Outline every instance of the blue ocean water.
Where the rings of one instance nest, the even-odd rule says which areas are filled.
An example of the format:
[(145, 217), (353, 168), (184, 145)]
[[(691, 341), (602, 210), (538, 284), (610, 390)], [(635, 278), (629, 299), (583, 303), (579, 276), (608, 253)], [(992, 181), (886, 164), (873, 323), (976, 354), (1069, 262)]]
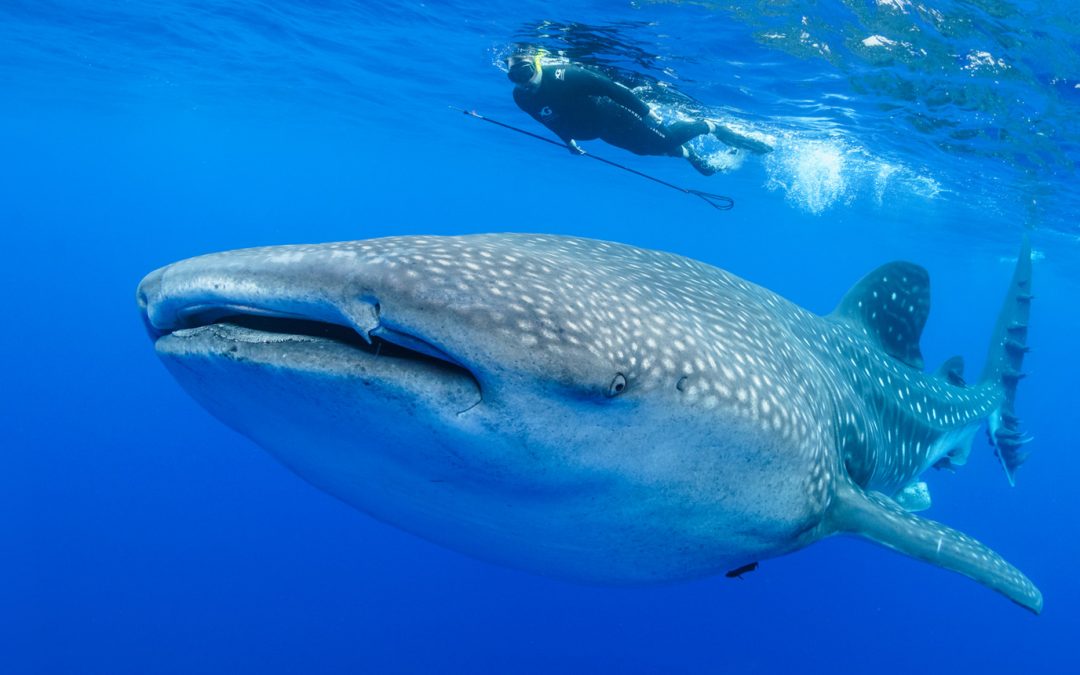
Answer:
[[(0, 671), (15, 673), (359, 672), (363, 673), (1076, 672), (1075, 635), (1080, 634), (1075, 441), (1069, 432), (1076, 401), (1079, 270), (1076, 172), (1080, 154), (1080, 10), (1066, 0), (889, 0), (716, 2), (104, 3), (0, 2), (0, 214), (4, 229), (3, 432), (0, 494)], [(1045, 593), (1046, 611), (1036, 618), (973, 582), (854, 539), (835, 538), (763, 565), (742, 581), (720, 578), (639, 590), (572, 585), (475, 561), (380, 524), (303, 482), (188, 399), (157, 361), (135, 308), (134, 288), (144, 273), (185, 256), (237, 247), (421, 233), (448, 234), (486, 231), (554, 232), (614, 240), (686, 254), (730, 270), (818, 312), (828, 312), (852, 283), (885, 260), (909, 259), (930, 269), (934, 306), (922, 345), (929, 365), (957, 353), (980, 363), (1021, 237), (1030, 234), (1036, 250), (1030, 377), (1022, 383), (1017, 408), (1037, 440), (1012, 489), (980, 436), (969, 464), (954, 474), (931, 472), (932, 517), (980, 538), (1027, 573)], [(729, 170), (706, 179), (679, 160), (634, 156), (593, 141), (585, 149), (678, 185), (732, 195), (737, 207), (722, 214), (691, 197), (454, 112), (458, 105), (541, 134), (545, 131), (513, 106), (501, 58), (521, 45), (544, 49), (548, 59), (587, 63), (635, 87), (667, 117), (707, 114), (773, 142), (777, 151), (763, 158), (731, 156), (704, 144)]]

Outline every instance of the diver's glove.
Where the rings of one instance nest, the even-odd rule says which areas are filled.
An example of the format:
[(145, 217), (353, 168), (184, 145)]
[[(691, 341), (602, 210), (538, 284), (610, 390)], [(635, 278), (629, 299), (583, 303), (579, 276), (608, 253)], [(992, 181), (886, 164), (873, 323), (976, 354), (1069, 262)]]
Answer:
[(572, 139), (567, 142), (567, 147), (571, 154), (576, 155), (583, 155), (587, 153), (578, 146), (575, 140)]

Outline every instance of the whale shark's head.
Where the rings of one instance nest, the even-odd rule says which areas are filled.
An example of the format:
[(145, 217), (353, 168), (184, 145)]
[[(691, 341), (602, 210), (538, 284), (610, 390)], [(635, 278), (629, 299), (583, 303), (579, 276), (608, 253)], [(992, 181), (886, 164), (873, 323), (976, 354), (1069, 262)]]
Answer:
[[(480, 556), (563, 576), (611, 581), (647, 581), (709, 574), (777, 542), (777, 533), (804, 530), (816, 506), (802, 482), (786, 482), (778, 472), (786, 462), (808, 464), (810, 457), (782, 450), (809, 435), (806, 410), (774, 396), (786, 383), (779, 343), (765, 332), (744, 330), (761, 322), (739, 298), (752, 287), (718, 270), (680, 257), (590, 240), (532, 235), (479, 235), (467, 237), (401, 237), (345, 243), (248, 249), (193, 258), (154, 271), (141, 282), (137, 297), (158, 353), (187, 390), (221, 420), (258, 442), (311, 482), (374, 515), (431, 539)], [(761, 527), (731, 532), (724, 523), (758, 515)], [(672, 526), (690, 543), (681, 554), (669, 551)], [(770, 490), (772, 502), (756, 500), (757, 490)], [(791, 401), (800, 397), (797, 384), (787, 383)]]

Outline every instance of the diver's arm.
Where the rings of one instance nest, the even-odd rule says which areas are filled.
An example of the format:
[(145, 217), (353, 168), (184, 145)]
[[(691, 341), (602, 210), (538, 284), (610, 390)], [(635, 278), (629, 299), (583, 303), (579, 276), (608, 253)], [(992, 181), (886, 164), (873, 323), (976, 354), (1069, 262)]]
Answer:
[(538, 122), (547, 128), (557, 136), (566, 146), (572, 155), (582, 155), (586, 152), (578, 146), (573, 138), (560, 131), (545, 121), (538, 111), (531, 108), (536, 108), (526, 103), (525, 97), (516, 89), (513, 94), (514, 100), (520, 108)]
[(576, 155), (581, 155), (585, 154), (585, 151), (579, 147), (573, 138), (560, 132), (549, 126), (548, 128), (559, 137), (561, 141), (565, 144), (570, 153)]
[(520, 90), (514, 89), (513, 96), (515, 102), (521, 110), (525, 112), (536, 121), (555, 134), (570, 150), (573, 154), (582, 154), (575, 151), (576, 144), (572, 138), (561, 133), (549, 124), (540, 113), (540, 108), (530, 104), (525, 95), (520, 92)]
[(578, 155), (582, 155), (586, 152), (578, 146), (576, 142), (572, 137), (561, 132), (549, 125), (544, 123), (540, 117), (534, 115), (534, 118), (554, 133), (566, 146), (571, 154)]
[(606, 96), (640, 116), (644, 119), (649, 117), (651, 109), (649, 105), (636, 96), (630, 89), (603, 76), (582, 67), (568, 68), (567, 77), (568, 83), (578, 88), (586, 95)]

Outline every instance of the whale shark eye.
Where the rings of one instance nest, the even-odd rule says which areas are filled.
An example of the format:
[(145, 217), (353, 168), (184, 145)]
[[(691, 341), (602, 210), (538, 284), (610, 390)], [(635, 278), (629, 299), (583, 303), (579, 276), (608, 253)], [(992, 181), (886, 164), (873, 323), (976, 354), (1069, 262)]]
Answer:
[(613, 397), (618, 395), (624, 391), (627, 385), (626, 377), (621, 373), (617, 373), (610, 384), (607, 393), (608, 397)]

